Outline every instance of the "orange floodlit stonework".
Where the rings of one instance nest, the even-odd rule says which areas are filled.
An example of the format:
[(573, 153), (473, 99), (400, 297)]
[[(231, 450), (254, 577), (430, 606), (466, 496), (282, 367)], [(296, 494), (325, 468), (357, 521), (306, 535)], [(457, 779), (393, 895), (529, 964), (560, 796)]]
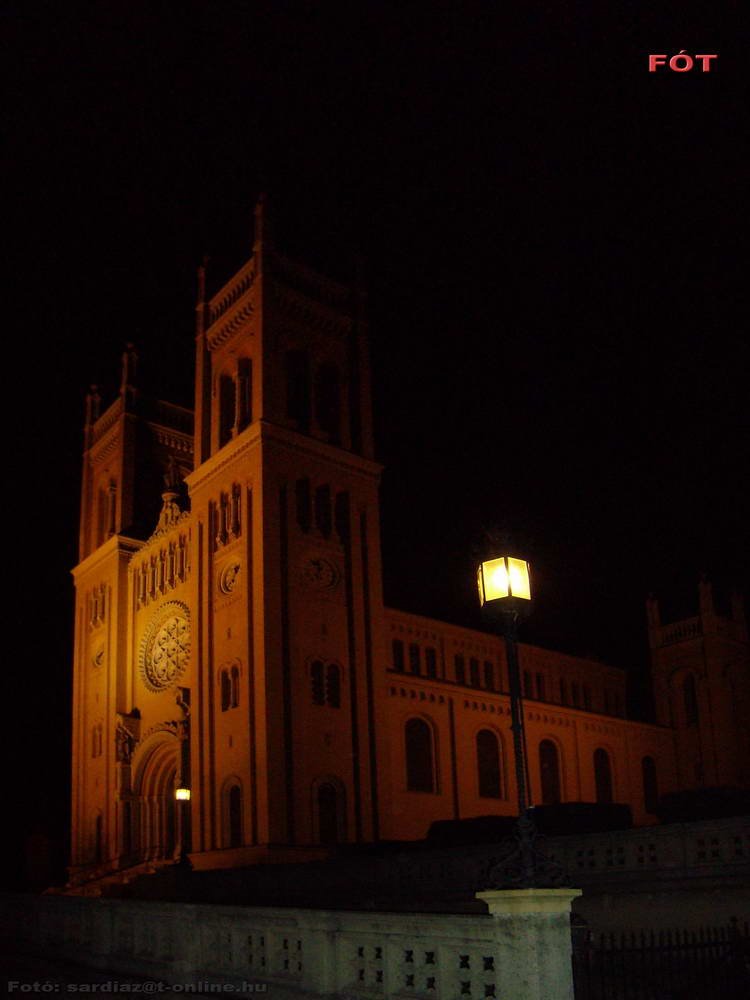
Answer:
[[(334, 843), (424, 837), (432, 820), (514, 813), (515, 793), (505, 652), (501, 638), (383, 607), (378, 496), (380, 469), (373, 456), (367, 341), (362, 295), (286, 258), (270, 244), (259, 204), (252, 257), (215, 296), (206, 300), (202, 277), (196, 316), (195, 412), (146, 398), (138, 389), (135, 350), (124, 353), (120, 394), (104, 412), (93, 390), (87, 408), (75, 614), (72, 879), (189, 856), (196, 867), (237, 866), (260, 860), (319, 857)], [(699, 617), (662, 626), (655, 601), (648, 607), (658, 725), (626, 720), (624, 673), (610, 665), (522, 644), (520, 650), (532, 802), (611, 801), (630, 803), (637, 823), (653, 822), (656, 794), (701, 786), (748, 785), (749, 736), (739, 720), (750, 718), (747, 628), (738, 602), (730, 619), (715, 614), (708, 584), (701, 585)]]

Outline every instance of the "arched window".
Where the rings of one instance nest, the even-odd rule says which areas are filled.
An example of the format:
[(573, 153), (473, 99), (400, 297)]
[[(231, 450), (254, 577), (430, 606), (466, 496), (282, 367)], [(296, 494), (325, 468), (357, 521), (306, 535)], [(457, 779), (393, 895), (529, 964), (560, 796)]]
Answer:
[(523, 697), (533, 699), (534, 695), (533, 688), (532, 675), (530, 671), (526, 670), (523, 673)]
[(418, 675), (421, 673), (421, 653), (420, 646), (415, 643), (411, 643), (409, 647), (409, 659), (410, 673)]
[(496, 734), (490, 730), (484, 729), (477, 732), (476, 743), (479, 796), (487, 798), (502, 798), (501, 764), (500, 747), (499, 740)]
[(539, 752), (542, 804), (553, 804), (561, 801), (561, 787), (558, 751), (555, 743), (550, 740), (544, 740), (540, 743)]
[(324, 844), (335, 844), (339, 841), (338, 828), (339, 823), (337, 790), (334, 785), (328, 781), (318, 787), (317, 796), (319, 843)]
[(287, 409), (287, 416), (296, 423), (298, 429), (305, 432), (309, 430), (311, 405), (310, 400), (310, 381), (309, 360), (306, 352), (295, 350), (287, 352), (286, 359)]
[(313, 704), (320, 705), (325, 704), (325, 683), (323, 662), (317, 660), (312, 663), (310, 668), (312, 689), (312, 696)]
[(223, 446), (232, 438), (235, 424), (236, 412), (236, 388), (234, 379), (229, 375), (221, 375), (219, 381), (219, 447)]
[(329, 435), (331, 442), (338, 443), (340, 439), (341, 411), (339, 375), (337, 368), (333, 365), (325, 364), (318, 369), (316, 380), (316, 415), (318, 426)]
[(220, 677), (220, 686), (221, 708), (222, 712), (227, 711), (231, 705), (231, 682), (228, 670), (222, 669)]
[(683, 685), (683, 698), (686, 726), (697, 726), (699, 721), (698, 703), (695, 678), (693, 674), (689, 674), (685, 679)]
[(560, 703), (566, 706), (568, 699), (567, 684), (565, 680), (561, 678), (559, 683), (560, 695)]
[(609, 755), (605, 749), (601, 748), (597, 748), (594, 754), (594, 772), (595, 778), (596, 800), (599, 803), (610, 804), (613, 800), (613, 789), (611, 764)]
[(494, 665), (489, 661), (485, 661), (484, 666), (484, 675), (485, 687), (489, 690), (495, 690), (495, 678)]
[(231, 667), (231, 707), (234, 708), (239, 706), (239, 686), (240, 682), (239, 673), (239, 669), (236, 665)]
[(338, 665), (334, 663), (328, 663), (326, 670), (326, 701), (329, 706), (339, 708), (341, 701), (341, 684), (340, 669)]
[(470, 660), (470, 680), (471, 686), (478, 688), (480, 687), (480, 668), (478, 659), (472, 657)]
[(407, 789), (411, 791), (430, 792), (435, 792), (435, 780), (432, 731), (430, 725), (422, 719), (412, 718), (406, 722), (405, 731)]
[(546, 692), (545, 685), (545, 678), (543, 674), (537, 672), (536, 677), (536, 682), (537, 700), (544, 701)]
[(431, 678), (437, 678), (437, 650), (433, 647), (425, 647), (425, 659), (426, 675)]
[(455, 678), (457, 683), (461, 684), (465, 684), (465, 664), (464, 657), (459, 654), (455, 654), (454, 660)]
[(642, 775), (644, 806), (647, 813), (655, 813), (658, 801), (658, 788), (656, 767), (654, 759), (649, 756), (645, 756), (642, 760)]

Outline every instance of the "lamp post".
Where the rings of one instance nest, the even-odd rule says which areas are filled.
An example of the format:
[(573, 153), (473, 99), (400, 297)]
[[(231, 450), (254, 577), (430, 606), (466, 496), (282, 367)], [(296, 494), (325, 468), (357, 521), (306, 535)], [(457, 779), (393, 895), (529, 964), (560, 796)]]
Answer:
[(561, 886), (567, 881), (564, 870), (541, 853), (536, 845), (537, 831), (529, 810), (527, 751), (524, 728), (523, 698), (518, 658), (517, 639), (519, 621), (529, 613), (531, 604), (530, 568), (528, 562), (515, 556), (501, 555), (481, 562), (478, 568), (478, 583), (480, 603), (483, 611), (498, 622), (505, 641), (511, 704), (511, 715), (518, 808), (518, 819), (515, 842), (506, 856), (493, 863), (488, 872), (489, 888), (524, 888)]
[(190, 818), (189, 814), (191, 794), (190, 788), (182, 786), (175, 788), (174, 794), (179, 812), (179, 858), (177, 863), (180, 867), (188, 869), (192, 867), (189, 857), (190, 843)]

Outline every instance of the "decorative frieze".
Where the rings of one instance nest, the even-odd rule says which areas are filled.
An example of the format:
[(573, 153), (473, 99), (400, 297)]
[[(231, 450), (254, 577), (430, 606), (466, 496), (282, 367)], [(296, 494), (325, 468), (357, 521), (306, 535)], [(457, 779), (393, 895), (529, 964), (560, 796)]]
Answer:
[(188, 579), (190, 572), (190, 532), (175, 536), (155, 551), (151, 547), (147, 556), (134, 565), (135, 590), (137, 607), (142, 607), (163, 596)]

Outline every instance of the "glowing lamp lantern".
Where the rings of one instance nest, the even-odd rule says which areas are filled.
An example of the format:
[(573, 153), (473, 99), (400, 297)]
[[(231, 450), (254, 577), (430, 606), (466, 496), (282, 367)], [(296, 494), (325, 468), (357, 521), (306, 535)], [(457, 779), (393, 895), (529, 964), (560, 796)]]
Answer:
[(181, 801), (189, 801), (191, 797), (191, 792), (189, 788), (180, 787), (175, 790), (175, 796), (176, 800)]
[(526, 561), (511, 556), (502, 556), (480, 564), (478, 571), (478, 586), (481, 606), (497, 601), (506, 601), (513, 598), (527, 601), (531, 600), (529, 565)]

